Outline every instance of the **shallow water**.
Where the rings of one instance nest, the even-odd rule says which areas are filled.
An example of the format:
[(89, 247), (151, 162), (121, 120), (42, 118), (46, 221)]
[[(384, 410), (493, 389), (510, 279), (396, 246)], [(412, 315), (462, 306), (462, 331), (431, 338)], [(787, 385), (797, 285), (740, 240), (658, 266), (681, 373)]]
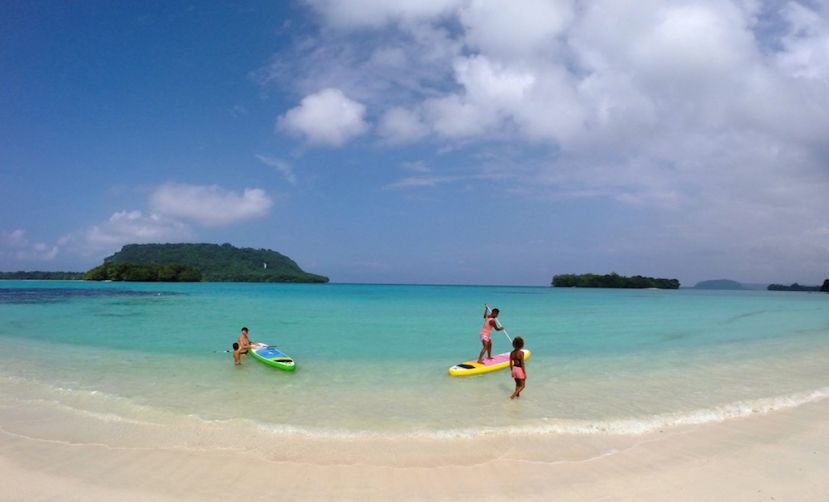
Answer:
[[(481, 434), (638, 434), (672, 426), (720, 421), (797, 406), (829, 397), (829, 295), (756, 291), (583, 290), (528, 287), (420, 286), (386, 285), (163, 284), (0, 281), (0, 343), (11, 349), (0, 352), (0, 405), (6, 409), (28, 406), (101, 424), (125, 441), (124, 426), (144, 427), (144, 435), (161, 427), (197, 442), (238, 429), (267, 436), (288, 434), (312, 437), (474, 437)], [(526, 392), (514, 403), (507, 399), (514, 385), (507, 371), (465, 378), (447, 376), (448, 366), (477, 356), (483, 303), (501, 308), (501, 320), (512, 336), (522, 335), (531, 351)], [(237, 368), (227, 350), (243, 325), (250, 327), (251, 339), (275, 344), (298, 362), (296, 373), (284, 373), (248, 358)], [(507, 337), (493, 332), (494, 352), (509, 351)]]

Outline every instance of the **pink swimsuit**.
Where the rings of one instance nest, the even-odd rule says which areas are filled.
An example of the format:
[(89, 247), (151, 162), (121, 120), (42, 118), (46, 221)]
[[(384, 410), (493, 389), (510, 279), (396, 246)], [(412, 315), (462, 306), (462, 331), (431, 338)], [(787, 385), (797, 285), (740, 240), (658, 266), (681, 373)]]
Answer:
[(495, 318), (488, 316), (485, 319), (484, 325), (480, 333), (480, 337), (482, 342), (489, 342), (491, 339), (491, 333), (492, 327), (489, 322)]

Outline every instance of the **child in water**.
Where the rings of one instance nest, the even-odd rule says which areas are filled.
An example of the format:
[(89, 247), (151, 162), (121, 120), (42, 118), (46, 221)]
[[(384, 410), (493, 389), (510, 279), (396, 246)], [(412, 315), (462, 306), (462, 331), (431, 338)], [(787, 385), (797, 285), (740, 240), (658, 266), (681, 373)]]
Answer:
[(234, 342), (232, 346), (233, 350), (232, 352), (235, 365), (240, 365), (241, 363), (241, 356), (240, 347), (238, 343)]
[(510, 354), (510, 363), (511, 373), (516, 385), (515, 390), (509, 399), (514, 399), (520, 396), (520, 392), (525, 388), (526, 375), (526, 371), (523, 348), (524, 346), (524, 342), (522, 337), (518, 336), (513, 341), (514, 350)]

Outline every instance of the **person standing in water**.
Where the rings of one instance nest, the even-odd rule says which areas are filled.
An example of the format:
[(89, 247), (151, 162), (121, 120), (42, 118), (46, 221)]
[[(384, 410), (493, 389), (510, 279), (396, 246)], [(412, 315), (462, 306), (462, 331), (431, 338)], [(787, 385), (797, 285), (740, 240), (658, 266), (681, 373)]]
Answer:
[(492, 359), (491, 352), (492, 346), (491, 335), (491, 331), (493, 328), (498, 331), (502, 331), (504, 328), (500, 326), (496, 320), (499, 314), (499, 309), (495, 308), (490, 311), (489, 307), (485, 303), (484, 318), (484, 324), (481, 330), (480, 335), (482, 346), (477, 362), (482, 364), (484, 353), (487, 353), (487, 359)]
[(510, 397), (510, 399), (514, 399), (520, 396), (520, 392), (524, 389), (526, 381), (526, 370), (525, 355), (523, 351), (524, 342), (522, 337), (518, 336), (513, 340), (513, 346), (514, 350), (510, 353), (510, 365), (511, 373), (516, 385), (514, 392)]
[(241, 333), (238, 339), (239, 349), (240, 354), (246, 354), (250, 350), (252, 343), (248, 336), (248, 328), (246, 327), (241, 328)]
[(235, 365), (240, 365), (241, 363), (241, 356), (239, 343), (235, 342), (232, 345), (232, 352)]

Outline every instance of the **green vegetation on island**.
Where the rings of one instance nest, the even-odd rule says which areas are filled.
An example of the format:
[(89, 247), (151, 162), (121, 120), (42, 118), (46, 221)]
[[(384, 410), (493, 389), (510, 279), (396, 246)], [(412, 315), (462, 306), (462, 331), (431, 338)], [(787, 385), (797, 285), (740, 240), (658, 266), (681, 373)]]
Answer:
[[(275, 251), (265, 249), (237, 248), (229, 244), (186, 244), (132, 244), (123, 246), (120, 251), (106, 258), (103, 265), (87, 272), (87, 280), (154, 280), (152, 279), (111, 279), (109, 275), (136, 277), (141, 276), (152, 277), (155, 272), (156, 280), (195, 280), (225, 282), (267, 282), (322, 283), (329, 282), (327, 277), (305, 272), (291, 259)], [(180, 267), (175, 272), (161, 265), (174, 265)], [(116, 265), (129, 265), (127, 269), (111, 268)], [(200, 279), (193, 279), (193, 271), (200, 273)], [(141, 267), (153, 266), (145, 269)]]
[(740, 283), (732, 280), (724, 279), (720, 279), (716, 280), (709, 280), (698, 282), (693, 289), (722, 290), (742, 290), (747, 289)]
[(678, 289), (681, 283), (676, 279), (651, 278), (637, 275), (632, 277), (621, 276), (615, 273), (604, 275), (589, 274), (571, 274), (554, 275), (551, 286), (558, 287), (599, 288), (615, 288), (638, 289), (654, 288), (661, 289)]
[(820, 291), (829, 293), (829, 279), (826, 279), (823, 284)]
[(14, 272), (0, 272), (0, 280), (81, 280), (85, 277), (83, 272), (64, 272), (60, 271), (56, 272), (40, 271), (18, 271)]
[(821, 286), (809, 286), (799, 285), (798, 283), (794, 283), (788, 286), (779, 284), (773, 284), (769, 285), (767, 289), (770, 291), (784, 291), (807, 292), (814, 292), (821, 291)]
[(140, 264), (109, 262), (92, 269), (84, 275), (84, 280), (97, 281), (126, 281), (149, 282), (201, 282), (201, 274), (198, 269), (175, 264)]

